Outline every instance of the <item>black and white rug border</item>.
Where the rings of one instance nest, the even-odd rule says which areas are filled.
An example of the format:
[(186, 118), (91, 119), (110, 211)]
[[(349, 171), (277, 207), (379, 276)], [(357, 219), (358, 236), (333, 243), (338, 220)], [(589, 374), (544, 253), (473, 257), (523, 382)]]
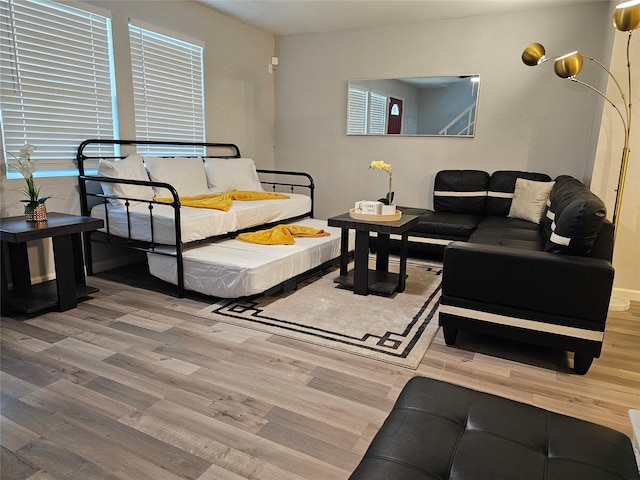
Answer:
[[(224, 318), (229, 318), (231, 323), (237, 324), (233, 319), (237, 321), (248, 322), (256, 329), (277, 335), (280, 330), (283, 336), (292, 337), (291, 333), (313, 337), (317, 339), (353, 347), (386, 356), (390, 363), (395, 363), (393, 359), (407, 359), (435, 317), (440, 305), (440, 299), (442, 272), (442, 266), (411, 261), (407, 264), (433, 272), (438, 278), (438, 283), (417, 312), (409, 322), (402, 332), (388, 331), (384, 334), (365, 333), (359, 337), (350, 336), (343, 333), (276, 318), (264, 314), (264, 309), (260, 307), (261, 297), (252, 297), (241, 299), (222, 300), (202, 311), (220, 317), (220, 321), (224, 322)], [(306, 340), (300, 336), (292, 336), (300, 340), (321, 345), (323, 343), (315, 343), (312, 338)]]

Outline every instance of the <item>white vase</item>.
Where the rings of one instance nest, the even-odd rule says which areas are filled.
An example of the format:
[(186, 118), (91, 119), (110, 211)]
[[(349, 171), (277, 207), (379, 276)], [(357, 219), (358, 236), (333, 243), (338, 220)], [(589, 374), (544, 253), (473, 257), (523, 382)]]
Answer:
[(392, 215), (396, 214), (396, 206), (394, 205), (382, 205), (382, 209), (381, 214), (384, 215)]

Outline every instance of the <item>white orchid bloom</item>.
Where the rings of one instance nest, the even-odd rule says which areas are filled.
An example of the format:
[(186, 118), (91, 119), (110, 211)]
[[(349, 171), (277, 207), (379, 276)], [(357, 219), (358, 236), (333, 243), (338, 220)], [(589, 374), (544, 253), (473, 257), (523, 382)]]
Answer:
[(19, 155), (20, 159), (26, 160), (30, 161), (30, 158), (36, 149), (34, 145), (26, 143), (23, 147), (21, 147), (19, 151)]

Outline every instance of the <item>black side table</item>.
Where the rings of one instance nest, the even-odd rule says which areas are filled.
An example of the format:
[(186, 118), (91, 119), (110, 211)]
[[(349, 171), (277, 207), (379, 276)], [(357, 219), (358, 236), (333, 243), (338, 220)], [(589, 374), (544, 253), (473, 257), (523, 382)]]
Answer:
[[(366, 295), (370, 292), (374, 292), (389, 295), (395, 291), (403, 292), (405, 288), (407, 251), (409, 230), (418, 224), (418, 216), (403, 214), (400, 220), (389, 222), (380, 222), (354, 219), (347, 213), (328, 219), (328, 225), (342, 228), (341, 247), (340, 276), (335, 282), (341, 285), (352, 288), (355, 294)], [(390, 273), (388, 269), (390, 234), (401, 234), (401, 243), (399, 273)], [(368, 269), (369, 239), (370, 232), (377, 232), (376, 270)], [(347, 273), (348, 253), (348, 239), (349, 229), (355, 229), (356, 237), (353, 271)]]
[[(104, 223), (99, 219), (53, 212), (48, 214), (48, 220), (43, 222), (27, 222), (23, 216), (9, 217), (0, 219), (0, 228), (2, 244), (2, 304), (3, 310), (7, 307), (26, 313), (31, 313), (57, 306), (61, 312), (77, 307), (77, 300), (99, 290), (86, 285), (81, 233), (102, 228)], [(27, 242), (45, 238), (52, 238), (56, 278), (54, 280), (32, 285), (27, 252)], [(10, 272), (13, 288), (9, 291), (8, 276)]]

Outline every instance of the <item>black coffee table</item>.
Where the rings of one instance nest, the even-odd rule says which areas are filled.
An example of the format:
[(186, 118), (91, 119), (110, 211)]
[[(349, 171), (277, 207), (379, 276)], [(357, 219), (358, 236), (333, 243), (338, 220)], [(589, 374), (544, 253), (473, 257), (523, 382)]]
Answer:
[[(403, 215), (399, 220), (390, 222), (354, 219), (347, 213), (328, 219), (328, 225), (342, 228), (341, 246), (340, 275), (335, 281), (341, 285), (353, 289), (354, 294), (366, 295), (370, 292), (389, 295), (395, 292), (401, 292), (405, 290), (407, 253), (408, 247), (408, 233), (418, 222), (418, 215)], [(399, 273), (389, 272), (389, 240), (391, 234), (401, 235), (401, 243)], [(350, 228), (356, 231), (356, 237), (354, 259), (354, 269), (348, 272), (348, 237)], [(369, 240), (370, 232), (376, 232), (377, 236), (376, 248), (376, 267), (373, 271), (368, 268), (369, 252)]]

